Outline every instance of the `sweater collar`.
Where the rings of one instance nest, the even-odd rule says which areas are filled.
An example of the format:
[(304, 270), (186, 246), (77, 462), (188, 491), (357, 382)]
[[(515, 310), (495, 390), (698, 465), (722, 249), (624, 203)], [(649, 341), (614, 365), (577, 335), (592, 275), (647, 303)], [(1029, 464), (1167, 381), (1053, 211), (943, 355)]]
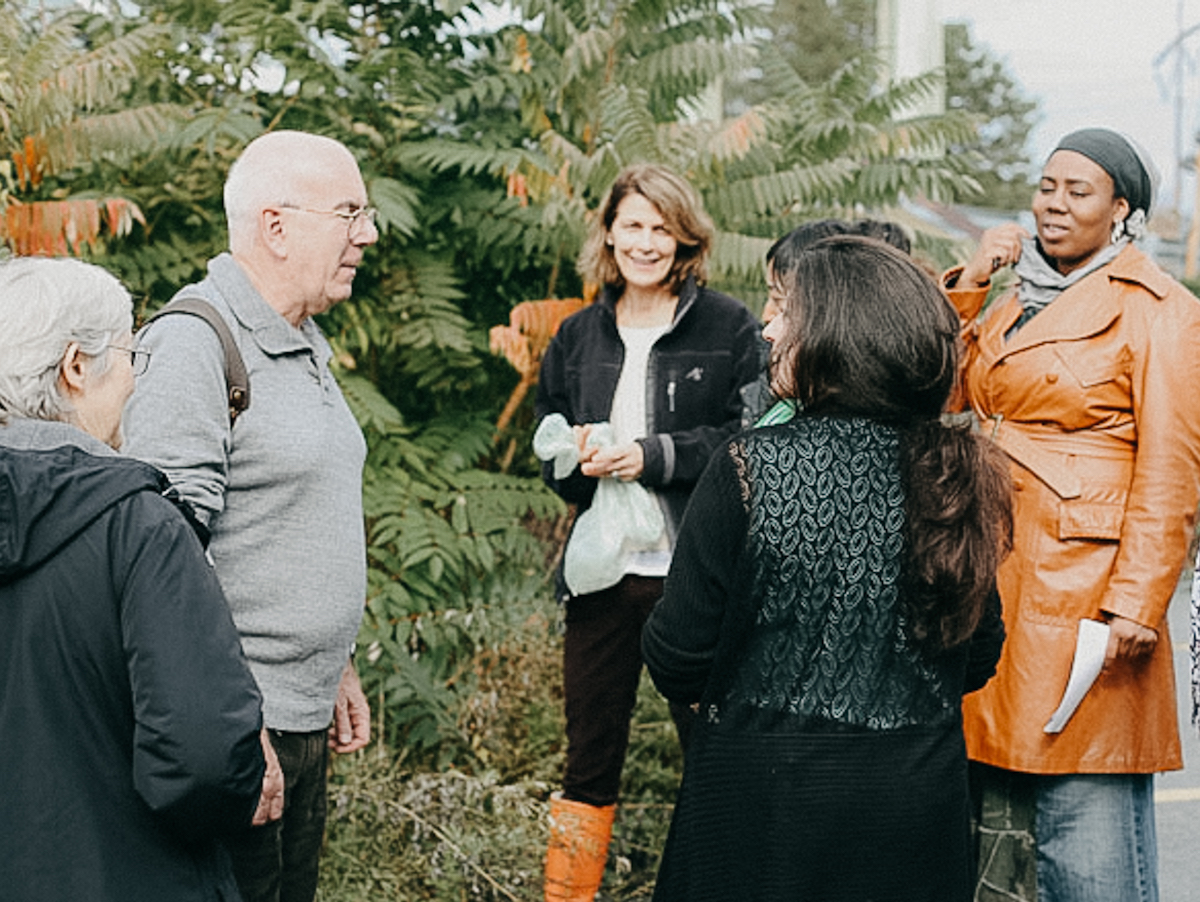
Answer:
[(1090, 260), (1070, 273), (1063, 274), (1056, 270), (1041, 252), (1040, 244), (1033, 237), (1022, 240), (1022, 252), (1014, 270), (1020, 280), (1019, 299), (1026, 318), (1032, 316), (1055, 300), (1062, 292), (1088, 275), (1112, 262), (1129, 242), (1127, 238), (1103, 248)]
[[(693, 276), (687, 276), (680, 289), (673, 319), (667, 332), (671, 332), (696, 302), (699, 292), (699, 288)], [(623, 287), (610, 284), (606, 284), (601, 291), (599, 302), (603, 308), (607, 310), (615, 322), (616, 312), (616, 305), (623, 292)]]
[(323, 343), (314, 340), (319, 331), (311, 318), (306, 318), (295, 328), (266, 302), (234, 259), (230, 253), (222, 253), (208, 262), (209, 280), (224, 299), (239, 322), (252, 333), (255, 341), (264, 352), (272, 356), (304, 351), (321, 353)]

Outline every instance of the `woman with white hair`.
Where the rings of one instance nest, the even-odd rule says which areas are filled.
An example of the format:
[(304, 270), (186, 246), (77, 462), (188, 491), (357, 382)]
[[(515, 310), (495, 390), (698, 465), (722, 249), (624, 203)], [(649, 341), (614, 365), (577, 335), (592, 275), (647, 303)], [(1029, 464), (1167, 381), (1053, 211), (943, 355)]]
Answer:
[(169, 499), (166, 477), (146, 464), (119, 456), (122, 411), (148, 356), (133, 345), (130, 296), (112, 276), (96, 266), (68, 259), (21, 258), (0, 264), (0, 634), (0, 859), (3, 863), (5, 900), (209, 900), (238, 897), (220, 835), (250, 823), (263, 784), (260, 696), (242, 654), (224, 598), (195, 530)]

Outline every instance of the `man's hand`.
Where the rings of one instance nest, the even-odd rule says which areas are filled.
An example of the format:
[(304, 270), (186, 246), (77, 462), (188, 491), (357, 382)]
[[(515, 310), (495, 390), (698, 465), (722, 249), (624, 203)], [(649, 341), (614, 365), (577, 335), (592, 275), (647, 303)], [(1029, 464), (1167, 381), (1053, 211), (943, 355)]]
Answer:
[(1158, 632), (1134, 621), (1113, 614), (1109, 619), (1110, 633), (1105, 657), (1104, 668), (1109, 669), (1117, 662), (1135, 664), (1150, 654), (1154, 649), (1158, 640)]
[(338, 753), (349, 753), (365, 747), (370, 742), (370, 709), (362, 689), (356, 669), (352, 661), (347, 663), (340, 680), (334, 714), (334, 719), (329, 732), (329, 748)]
[(268, 734), (267, 728), (263, 727), (260, 738), (266, 763), (266, 769), (263, 779), (261, 795), (252, 820), (253, 826), (261, 826), (271, 821), (278, 820), (283, 815), (285, 781), (278, 759)]

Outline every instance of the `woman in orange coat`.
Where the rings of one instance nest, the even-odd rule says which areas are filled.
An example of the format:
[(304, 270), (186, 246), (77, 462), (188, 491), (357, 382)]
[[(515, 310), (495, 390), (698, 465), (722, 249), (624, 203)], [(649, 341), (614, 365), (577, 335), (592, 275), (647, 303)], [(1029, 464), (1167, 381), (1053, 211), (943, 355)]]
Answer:
[[(1152, 774), (1181, 767), (1171, 649), (1165, 615), (1185, 559), (1200, 490), (1200, 304), (1131, 243), (1142, 233), (1154, 190), (1149, 168), (1131, 142), (1105, 129), (1088, 129), (1066, 136), (1048, 159), (1033, 201), (1036, 238), (1014, 223), (988, 230), (967, 266), (946, 274), (946, 287), (966, 326), (965, 396), (984, 428), (1010, 456), (1014, 481), (1014, 549), (998, 576), (1009, 638), (994, 679), (963, 705), (968, 751), (990, 800), (1002, 789), (1032, 800), (1039, 902), (1158, 899)], [(1043, 730), (1059, 703), (1071, 668), (1081, 619), (1105, 622), (1109, 630), (1103, 671), (1061, 733)], [(1014, 263), (1019, 289), (979, 317), (994, 272)], [(984, 830), (981, 880), (999, 852)], [(1035, 869), (1019, 855), (1005, 866), (1007, 879)]]

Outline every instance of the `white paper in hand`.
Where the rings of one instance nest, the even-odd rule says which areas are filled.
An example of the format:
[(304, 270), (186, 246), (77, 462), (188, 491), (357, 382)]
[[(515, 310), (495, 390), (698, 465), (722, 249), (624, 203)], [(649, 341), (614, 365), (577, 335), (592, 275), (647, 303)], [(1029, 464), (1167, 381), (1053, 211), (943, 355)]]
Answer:
[(1060, 704), (1044, 728), (1044, 733), (1057, 733), (1061, 732), (1102, 670), (1109, 637), (1110, 628), (1107, 623), (1083, 618), (1080, 622), (1075, 653), (1067, 685)]

